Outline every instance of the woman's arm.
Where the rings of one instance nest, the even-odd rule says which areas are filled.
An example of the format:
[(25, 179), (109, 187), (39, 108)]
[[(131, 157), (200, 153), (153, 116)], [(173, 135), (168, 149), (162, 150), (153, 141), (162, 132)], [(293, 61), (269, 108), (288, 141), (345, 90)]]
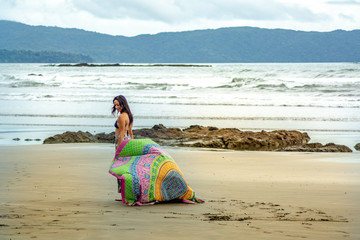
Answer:
[(129, 132), (131, 139), (135, 139), (133, 137), (133, 133), (132, 129), (133, 125), (133, 122), (132, 122), (129, 127)]

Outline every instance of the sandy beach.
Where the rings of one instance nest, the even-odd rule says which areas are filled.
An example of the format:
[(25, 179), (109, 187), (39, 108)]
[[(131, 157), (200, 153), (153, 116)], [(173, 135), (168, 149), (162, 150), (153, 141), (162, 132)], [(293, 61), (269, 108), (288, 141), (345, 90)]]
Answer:
[(112, 238), (131, 239), (297, 239), (360, 239), (360, 164), (353, 160), (360, 155), (356, 153), (310, 153), (256, 152), (217, 151), (195, 149), (169, 148), (168, 150), (178, 164), (190, 186), (194, 189), (198, 197), (207, 202), (203, 204), (187, 204), (177, 203), (157, 204), (152, 206), (130, 207), (113, 200), (119, 197), (115, 178), (108, 173), (109, 165), (113, 157), (113, 146), (108, 144), (60, 144), (54, 145), (0, 146), (0, 159), (0, 239), (108, 239)]

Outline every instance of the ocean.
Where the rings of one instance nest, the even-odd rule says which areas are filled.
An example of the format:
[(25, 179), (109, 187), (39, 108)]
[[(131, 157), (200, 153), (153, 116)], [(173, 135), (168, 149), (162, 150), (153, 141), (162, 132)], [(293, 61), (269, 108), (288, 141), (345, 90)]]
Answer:
[(61, 67), (49, 64), (0, 64), (0, 145), (29, 144), (41, 144), (44, 139), (55, 134), (67, 131), (88, 131), (92, 133), (112, 132), (116, 117), (111, 115), (112, 101), (116, 95), (124, 95), (128, 101), (134, 116), (134, 129), (149, 128), (156, 124), (162, 124), (168, 127), (186, 128), (192, 125), (212, 126), (222, 128), (237, 128), (241, 130), (268, 131), (279, 129), (306, 131), (313, 142), (345, 144), (351, 148), (360, 141), (360, 63), (247, 63), (221, 64), (215, 63), (208, 66), (164, 66), (140, 65), (109, 67)]

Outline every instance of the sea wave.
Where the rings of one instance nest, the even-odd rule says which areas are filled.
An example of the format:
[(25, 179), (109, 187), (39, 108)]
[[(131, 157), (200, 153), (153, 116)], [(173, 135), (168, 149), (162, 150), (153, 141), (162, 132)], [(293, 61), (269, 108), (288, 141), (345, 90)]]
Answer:
[(299, 108), (320, 108), (324, 110), (337, 108), (350, 109), (360, 109), (360, 85), (359, 64), (340, 63), (342, 64), (216, 64), (211, 68), (104, 68), (100, 70), (95, 68), (51, 68), (28, 64), (18, 65), (0, 65), (0, 100), (6, 102), (26, 101), (41, 105), (51, 103), (110, 102), (115, 95), (124, 94), (132, 104), (139, 104), (162, 105), (183, 105), (196, 108), (196, 106), (273, 107), (293, 108), (303, 110)]
[[(298, 76), (289, 70), (289, 76), (278, 74), (282, 71), (272, 72), (266, 71), (259, 73), (259, 70), (244, 69), (234, 77), (227, 77), (224, 72), (222, 76), (212, 75), (207, 76), (205, 75), (193, 76), (187, 75), (183, 78), (176, 75), (156, 75), (143, 76), (121, 75), (117, 76), (115, 73), (101, 74), (97, 73), (85, 74), (72, 74), (65, 76), (58, 73), (33, 73), (22, 76), (5, 74), (1, 74), (0, 79), (0, 87), (5, 88), (52, 88), (66, 91), (69, 89), (78, 89), (78, 91), (84, 91), (87, 89), (96, 89), (105, 90), (109, 89), (128, 90), (140, 90), (177, 91), (183, 90), (196, 91), (206, 89), (210, 90), (215, 89), (252, 90), (263, 91), (272, 91), (276, 92), (283, 91), (291, 93), (294, 92), (314, 92), (318, 91), (322, 93), (351, 92), (360, 88), (358, 69), (350, 69), (337, 70), (335, 76), (333, 73), (334, 69), (329, 72), (322, 72), (312, 76), (301, 74)], [(346, 71), (352, 74), (339, 73), (339, 71)], [(353, 78), (352, 75), (355, 71), (357, 77)], [(243, 72), (246, 76), (241, 76)]]
[[(241, 116), (240, 117), (228, 116), (187, 116), (183, 115), (179, 116), (149, 115), (134, 115), (135, 118), (140, 119), (165, 119), (188, 120), (204, 120), (202, 119), (211, 120), (227, 120), (232, 121), (236, 120), (241, 121), (243, 120), (248, 121), (310, 121), (333, 122), (360, 122), (360, 118), (352, 117), (340, 118), (342, 117), (288, 117), (284, 116), (280, 117), (262, 116), (245, 117)], [(111, 115), (84, 114), (22, 114), (8, 114), (0, 113), (0, 116), (7, 117), (22, 117), (39, 118), (37, 117), (46, 118), (85, 118), (92, 119), (96, 118), (101, 119), (106, 119), (115, 118)]]
[[(272, 107), (293, 108), (301, 110), (301, 108), (318, 108), (326, 110), (327, 109), (360, 109), (360, 98), (359, 94), (344, 95), (343, 98), (351, 98), (340, 101), (330, 97), (324, 98), (326, 97), (320, 95), (316, 96), (317, 102), (313, 99), (306, 101), (295, 97), (291, 98), (287, 98), (284, 95), (284, 101), (272, 100), (267, 98), (254, 100), (245, 96), (242, 98), (231, 98), (231, 94), (227, 99), (216, 100), (214, 96), (174, 95), (167, 95), (163, 96), (159, 95), (139, 95), (134, 94), (127, 94), (126, 96), (132, 104), (147, 105), (191, 106), (211, 106), (246, 107)], [(109, 95), (108, 93), (81, 94), (72, 92), (66, 93), (41, 93), (36, 94), (18, 93), (0, 93), (0, 101), (9, 102), (23, 101), (44, 102), (50, 103), (51, 102), (77, 103), (86, 102), (91, 103), (95, 102), (100, 103), (109, 103), (116, 94)]]
[(12, 88), (18, 88), (35, 87), (41, 87), (46, 86), (46, 84), (41, 82), (33, 81), (19, 81), (15, 83), (11, 83), (10, 86)]
[(352, 80), (347, 82), (345, 78), (340, 81), (324, 81), (312, 83), (309, 83), (309, 80), (303, 82), (294, 80), (291, 81), (278, 79), (272, 80), (268, 80), (261, 78), (233, 78), (230, 82), (216, 86), (211, 86), (208, 88), (217, 89), (231, 89), (246, 90), (269, 91), (279, 92), (278, 91), (293, 93), (291, 92), (309, 92), (330, 93), (334, 93), (353, 92), (360, 88), (360, 82)]
[(14, 88), (48, 88), (66, 92), (69, 89), (78, 89), (78, 91), (85, 91), (86, 89), (91, 90), (109, 90), (113, 89), (124, 90), (147, 90), (175, 92), (182, 90), (191, 91), (219, 89), (246, 90), (269, 91), (279, 92), (278, 91), (293, 93), (291, 92), (308, 92), (331, 93), (335, 93), (356, 92), (360, 87), (360, 83), (328, 84), (330, 83), (297, 84), (286, 82), (266, 82), (265, 80), (257, 79), (237, 79), (225, 84), (221, 84), (213, 86), (198, 86), (185, 83), (148, 83), (126, 82), (115, 84), (108, 84), (100, 81), (91, 83), (87, 82), (66, 83), (54, 82), (44, 82), (27, 80), (14, 82), (5, 84), (0, 83), (0, 87), (6, 89), (7, 87)]
[[(85, 128), (90, 127), (98, 129), (103, 128), (104, 128), (108, 129), (109, 125), (99, 124), (78, 124), (50, 123), (38, 123), (40, 124), (34, 123), (0, 123), (0, 126), (12, 126), (45, 127), (77, 127)], [(303, 132), (322, 132), (347, 133), (360, 133), (360, 129), (338, 129), (316, 128), (298, 128), (295, 130)], [(260, 128), (252, 127), (248, 127), (246, 128), (239, 128), (240, 130), (253, 131), (269, 131), (283, 129), (285, 128), (262, 127)], [(148, 128), (152, 126), (146, 126), (138, 125), (133, 129)], [(7, 131), (1, 131), (0, 129), (0, 133), (4, 133)], [(183, 126), (186, 127), (188, 126)], [(43, 131), (45, 130), (40, 130)]]

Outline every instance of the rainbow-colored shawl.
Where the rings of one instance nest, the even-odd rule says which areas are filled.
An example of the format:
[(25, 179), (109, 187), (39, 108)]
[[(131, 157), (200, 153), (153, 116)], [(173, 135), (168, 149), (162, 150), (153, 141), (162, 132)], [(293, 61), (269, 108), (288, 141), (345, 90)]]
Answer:
[(161, 146), (149, 139), (134, 139), (132, 140), (124, 140), (119, 147), (110, 166), (109, 173), (121, 180), (121, 194), (123, 203), (130, 205), (136, 205), (151, 204), (157, 202), (167, 201), (179, 199), (187, 203), (204, 202), (196, 198), (194, 193), (185, 180), (182, 173), (173, 159)]

